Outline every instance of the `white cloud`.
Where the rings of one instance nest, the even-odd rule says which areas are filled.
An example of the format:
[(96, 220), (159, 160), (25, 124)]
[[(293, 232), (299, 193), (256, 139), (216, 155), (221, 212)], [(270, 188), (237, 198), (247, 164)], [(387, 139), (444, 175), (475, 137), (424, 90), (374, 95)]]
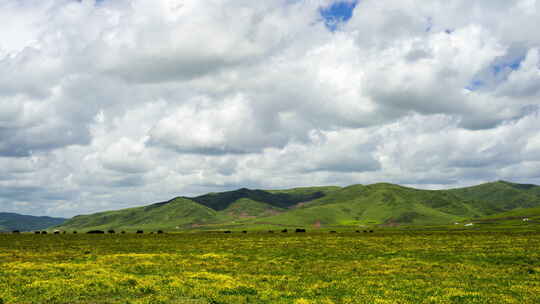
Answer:
[(393, 1), (360, 0), (350, 20), (333, 33), (326, 28), (319, 10), (335, 1), (122, 0), (118, 1), (25, 0), (0, 2), (0, 118), (0, 210), (37, 214), (66, 215), (139, 205), (185, 195), (242, 187), (272, 188), (311, 185), (366, 183), (385, 181), (434, 188), (442, 188), (504, 178), (525, 182), (540, 182), (535, 170), (539, 161), (540, 141), (538, 135), (540, 96), (539, 37), (532, 29), (540, 27), (538, 1)]

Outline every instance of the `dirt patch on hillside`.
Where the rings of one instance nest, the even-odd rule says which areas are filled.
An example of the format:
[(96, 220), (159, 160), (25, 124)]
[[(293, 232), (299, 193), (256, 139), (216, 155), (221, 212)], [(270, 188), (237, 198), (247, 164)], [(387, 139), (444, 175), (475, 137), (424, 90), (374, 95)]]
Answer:
[(246, 212), (242, 212), (239, 216), (240, 218), (249, 219), (253, 218), (257, 218), (257, 216), (250, 215)]
[(299, 203), (298, 203), (294, 205), (288, 207), (288, 209), (295, 209), (300, 208), (307, 204), (307, 202), (301, 202)]
[(278, 215), (283, 213), (284, 212), (273, 209), (266, 209), (264, 213), (265, 216), (269, 216)]
[(233, 212), (229, 212), (228, 214), (229, 216), (244, 219), (248, 219), (257, 218), (257, 216), (251, 215), (246, 212), (237, 213)]
[(397, 227), (401, 225), (401, 224), (394, 219), (390, 218), (392, 219), (388, 219), (385, 223), (379, 225), (379, 226), (384, 227)]

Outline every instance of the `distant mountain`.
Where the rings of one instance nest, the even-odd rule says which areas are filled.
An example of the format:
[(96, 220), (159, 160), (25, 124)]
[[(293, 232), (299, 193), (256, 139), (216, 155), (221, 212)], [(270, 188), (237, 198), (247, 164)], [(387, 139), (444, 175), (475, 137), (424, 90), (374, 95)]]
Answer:
[(339, 187), (314, 187), (272, 191), (241, 189), (227, 192), (213, 193), (191, 198), (187, 197), (178, 197), (169, 201), (157, 203), (148, 206), (76, 216), (62, 224), (61, 229), (80, 229), (84, 230), (97, 229), (123, 229), (127, 230), (144, 229), (180, 229), (217, 226), (237, 225), (246, 221), (271, 216), (285, 212), (291, 207), (301, 203), (323, 197), (329, 192), (339, 189)]
[(537, 207), (540, 208), (540, 186), (520, 184), (500, 181), (471, 187), (447, 190), (423, 190), (384, 183), (368, 185), (354, 185), (346, 187), (315, 187), (280, 190), (252, 190), (244, 188), (233, 191), (213, 193), (195, 197), (178, 197), (172, 200), (142, 207), (77, 216), (63, 223), (61, 229), (121, 229), (125, 230), (146, 229), (227, 229), (245, 227), (271, 228), (276, 227), (319, 227), (377, 225), (444, 225), (471, 219), (479, 219), (505, 212)]
[(12, 230), (27, 231), (40, 230), (48, 228), (48, 227), (60, 225), (67, 220), (63, 218), (57, 218), (41, 216), (42, 217), (34, 216), (24, 215), (13, 213), (0, 213), (0, 231), (14, 231)]

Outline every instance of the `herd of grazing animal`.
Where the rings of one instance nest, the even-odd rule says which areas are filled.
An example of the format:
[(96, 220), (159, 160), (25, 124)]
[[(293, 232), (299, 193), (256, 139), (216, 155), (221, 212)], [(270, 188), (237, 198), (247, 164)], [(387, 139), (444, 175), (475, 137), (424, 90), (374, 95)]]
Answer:
[[(115, 230), (109, 229), (111, 230), (105, 231), (107, 232), (100, 230), (92, 230), (85, 232), (88, 234), (107, 234), (105, 233), (112, 234), (116, 234)], [(34, 231), (33, 233), (37, 235), (44, 235), (49, 234), (49, 232), (44, 230), (45, 231)], [(56, 230), (51, 233), (57, 235), (60, 234), (65, 234), (68, 232), (64, 231)], [(19, 230), (14, 230), (10, 233), (15, 234), (20, 234), (23, 233)], [(158, 230), (158, 231), (154, 233), (158, 234), (162, 234), (166, 233), (162, 230)], [(142, 230), (137, 230), (136, 234), (142, 234), (145, 232)], [(78, 231), (74, 230), (76, 231), (72, 231), (73, 234), (78, 234)], [(123, 234), (126, 234), (126, 231), (122, 231), (119, 233)], [(152, 234), (155, 232), (149, 232)]]
[[(308, 231), (305, 229), (301, 228), (297, 228), (293, 231), (296, 233), (305, 233)], [(223, 230), (225, 231), (220, 231), (226, 234), (230, 234), (233, 233), (232, 231), (228, 230)], [(362, 232), (367, 233), (374, 233), (374, 230), (365, 230)], [(288, 233), (289, 231), (288, 229), (285, 229), (281, 230), (281, 233)], [(331, 231), (329, 231), (329, 233), (334, 234), (339, 232), (333, 230)], [(272, 234), (276, 231), (272, 230), (269, 230), (266, 232)], [(244, 230), (240, 232), (244, 234), (248, 233), (248, 231)], [(363, 231), (361, 231), (357, 230), (354, 232), (359, 233)]]
[[(116, 234), (116, 230), (110, 229), (106, 232), (102, 230), (92, 230), (85, 232), (88, 234)], [(305, 233), (306, 229), (301, 228), (297, 228), (293, 231), (296, 233)], [(48, 231), (34, 231), (34, 234), (38, 235), (39, 234), (43, 235), (48, 234)], [(52, 234), (66, 234), (66, 231), (55, 230)], [(374, 233), (374, 230), (363, 230), (362, 233)], [(18, 230), (13, 230), (11, 234), (19, 234), (22, 232)], [(137, 230), (135, 234), (144, 234), (144, 230)], [(158, 230), (155, 234), (164, 234), (164, 230)], [(283, 229), (280, 233), (288, 233), (289, 229)], [(222, 233), (229, 234), (233, 232), (229, 230), (226, 230)], [(247, 229), (240, 232), (246, 234), (248, 233)], [(334, 234), (338, 232), (333, 230), (328, 233)], [(269, 230), (268, 233), (274, 233), (274, 230)], [(126, 234), (126, 231), (121, 231), (120, 234)], [(356, 230), (355, 233), (360, 233), (360, 230)], [(77, 234), (77, 231), (73, 231), (72, 234)], [(150, 234), (154, 234), (154, 232), (150, 232)]]

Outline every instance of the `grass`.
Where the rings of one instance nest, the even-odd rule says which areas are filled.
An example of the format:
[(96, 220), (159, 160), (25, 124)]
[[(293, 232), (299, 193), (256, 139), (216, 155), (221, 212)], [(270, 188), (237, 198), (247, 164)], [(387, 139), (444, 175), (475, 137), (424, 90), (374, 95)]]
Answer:
[(386, 230), (373, 233), (273, 233), (179, 233), (159, 235), (85, 235), (33, 235), (29, 234), (15, 235), (0, 234), (0, 304), (45, 303), (58, 304), (133, 303), (396, 303), (540, 303), (540, 236), (539, 232), (435, 231), (418, 231)]

